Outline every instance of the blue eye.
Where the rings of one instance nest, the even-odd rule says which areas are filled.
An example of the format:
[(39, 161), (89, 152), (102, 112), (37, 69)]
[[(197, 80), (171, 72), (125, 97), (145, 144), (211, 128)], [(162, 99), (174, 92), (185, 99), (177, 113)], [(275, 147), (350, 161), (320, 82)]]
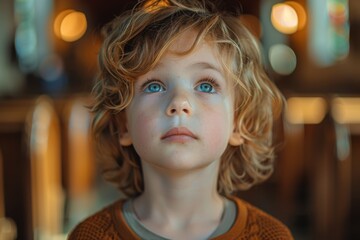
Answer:
[(159, 83), (155, 82), (153, 82), (149, 84), (145, 87), (144, 92), (150, 93), (161, 92), (165, 90), (163, 86)]
[(197, 90), (201, 92), (210, 93), (214, 93), (216, 92), (215, 89), (212, 84), (205, 82), (200, 84), (196, 87), (196, 91)]

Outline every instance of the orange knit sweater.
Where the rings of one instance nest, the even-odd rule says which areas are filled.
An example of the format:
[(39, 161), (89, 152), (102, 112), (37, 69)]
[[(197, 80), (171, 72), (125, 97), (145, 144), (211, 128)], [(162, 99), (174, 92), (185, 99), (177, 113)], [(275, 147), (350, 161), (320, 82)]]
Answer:
[[(217, 240), (233, 240), (237, 239), (248, 240), (259, 240), (263, 239), (270, 240), (284, 240), (293, 239), (293, 238), (288, 228), (279, 221), (262, 211), (238, 198), (233, 197), (230, 199), (236, 202), (238, 213), (235, 222), (228, 232), (212, 239)], [(127, 224), (122, 214), (122, 206), (125, 200), (120, 200), (105, 208), (99, 212), (88, 218), (81, 223), (73, 230), (69, 236), (68, 240), (141, 240), (131, 229)]]

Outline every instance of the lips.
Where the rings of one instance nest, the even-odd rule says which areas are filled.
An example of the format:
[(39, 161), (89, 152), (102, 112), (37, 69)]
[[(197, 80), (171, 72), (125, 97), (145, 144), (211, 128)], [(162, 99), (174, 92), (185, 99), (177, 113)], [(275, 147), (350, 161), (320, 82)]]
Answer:
[(176, 127), (171, 129), (167, 132), (161, 137), (162, 140), (166, 139), (186, 137), (189, 138), (197, 139), (196, 135), (189, 130), (185, 127)]

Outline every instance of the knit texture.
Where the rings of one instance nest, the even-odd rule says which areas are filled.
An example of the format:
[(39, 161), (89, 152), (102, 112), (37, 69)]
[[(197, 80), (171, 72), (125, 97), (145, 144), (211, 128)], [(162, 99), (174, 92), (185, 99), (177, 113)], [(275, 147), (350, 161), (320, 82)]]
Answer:
[[(230, 240), (234, 239), (245, 240), (283, 240), (294, 239), (287, 227), (275, 218), (246, 202), (238, 198), (232, 197), (230, 199), (236, 202), (238, 212), (237, 217), (233, 225), (227, 233), (214, 238), (214, 240)], [(126, 223), (121, 211), (124, 200), (120, 200), (89, 217), (79, 224), (70, 234), (68, 240), (138, 240), (140, 239), (131, 229)]]

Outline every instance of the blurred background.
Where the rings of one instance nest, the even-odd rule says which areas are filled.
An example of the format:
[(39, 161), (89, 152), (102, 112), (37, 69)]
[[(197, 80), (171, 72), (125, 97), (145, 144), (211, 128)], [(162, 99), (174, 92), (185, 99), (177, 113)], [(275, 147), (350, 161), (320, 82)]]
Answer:
[[(1, 0), (0, 5), (0, 239), (65, 239), (69, 231), (82, 219), (122, 196), (112, 185), (104, 182), (94, 155), (93, 144), (89, 130), (91, 116), (86, 107), (91, 101), (90, 93), (97, 69), (97, 53), (102, 40), (100, 32), (103, 25), (125, 10), (130, 9), (136, 4), (135, 0), (109, 0), (105, 1), (85, 0)], [(237, 194), (280, 219), (289, 226), (296, 239), (360, 239), (360, 128), (360, 0), (302, 0), (290, 1), (268, 0), (228, 0), (217, 2), (226, 11), (240, 9), (242, 13), (240, 17), (262, 44), (264, 63), (271, 78), (286, 96), (288, 107), (276, 125), (276, 139), (280, 142), (275, 172), (269, 181), (244, 192)]]

